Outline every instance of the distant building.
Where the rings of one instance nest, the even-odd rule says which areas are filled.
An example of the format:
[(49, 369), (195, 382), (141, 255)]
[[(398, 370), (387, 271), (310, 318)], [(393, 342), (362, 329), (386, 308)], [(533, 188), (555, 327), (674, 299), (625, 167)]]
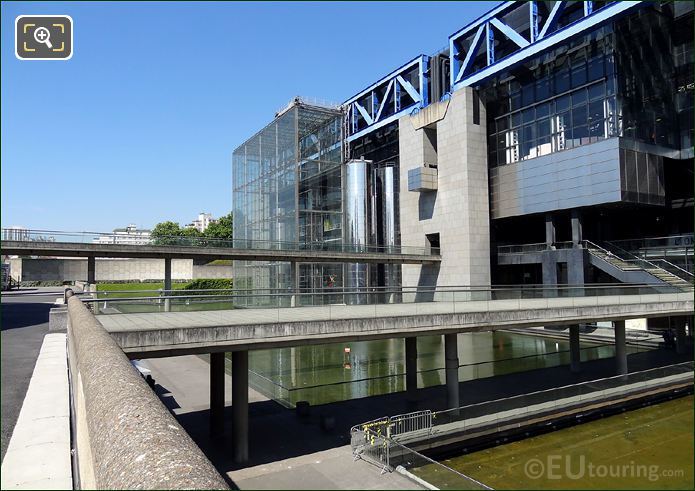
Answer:
[(127, 227), (114, 229), (112, 234), (108, 234), (102, 235), (93, 239), (93, 243), (98, 244), (114, 244), (137, 245), (146, 245), (150, 243), (150, 239), (151, 231), (147, 229), (137, 229), (136, 224), (129, 224)]
[(6, 228), (2, 230), (2, 240), (14, 240), (18, 241), (25, 240), (29, 240), (29, 232), (27, 228), (20, 226), (11, 226), (13, 227)]
[(201, 212), (198, 216), (193, 222), (186, 225), (187, 228), (194, 228), (202, 233), (207, 229), (209, 225), (215, 221), (210, 213)]

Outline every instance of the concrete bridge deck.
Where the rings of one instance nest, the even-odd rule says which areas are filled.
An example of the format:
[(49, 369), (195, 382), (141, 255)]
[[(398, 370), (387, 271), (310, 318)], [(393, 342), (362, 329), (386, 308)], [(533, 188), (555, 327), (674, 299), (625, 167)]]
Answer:
[(693, 315), (694, 309), (693, 294), (687, 293), (616, 295), (534, 299), (415, 303), (256, 309), (244, 309), (196, 312), (174, 312), (102, 315), (96, 317), (130, 358), (146, 358), (196, 353), (208, 353), (374, 339), (491, 330), (513, 327), (522, 328), (543, 325), (563, 325), (610, 320), (621, 320), (633, 318)]
[(2, 240), (0, 247), (5, 255), (57, 256), (66, 257), (136, 258), (189, 259), (203, 259), (208, 260), (223, 259), (256, 261), (319, 262), (411, 264), (437, 263), (441, 261), (441, 256), (425, 253), (424, 248), (402, 248), (401, 252), (396, 253), (373, 251), (332, 251), (328, 250), (255, 248), (217, 247), (191, 245), (187, 246), (175, 245), (135, 245), (62, 242), (22, 241)]

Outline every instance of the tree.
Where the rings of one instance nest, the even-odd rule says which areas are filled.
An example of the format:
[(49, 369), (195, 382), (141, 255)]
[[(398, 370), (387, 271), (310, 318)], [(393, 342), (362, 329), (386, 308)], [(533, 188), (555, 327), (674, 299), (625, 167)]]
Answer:
[(177, 222), (167, 221), (157, 224), (151, 232), (151, 236), (153, 239), (153, 243), (157, 245), (175, 245), (178, 241), (174, 238), (182, 235), (182, 230)]
[(231, 240), (233, 232), (233, 216), (231, 212), (230, 213), (221, 217), (214, 222), (211, 223), (204, 232), (204, 236), (210, 238)]

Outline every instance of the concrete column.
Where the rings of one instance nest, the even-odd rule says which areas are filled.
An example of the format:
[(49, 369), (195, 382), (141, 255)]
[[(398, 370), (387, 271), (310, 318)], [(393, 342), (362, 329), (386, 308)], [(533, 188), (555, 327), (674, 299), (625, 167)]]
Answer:
[[(165, 258), (164, 269), (164, 295), (167, 296), (171, 294), (167, 290), (172, 290), (171, 258)], [(164, 311), (169, 313), (170, 309), (170, 299), (166, 298), (164, 301)]]
[(615, 345), (616, 371), (618, 375), (627, 375), (628, 371), (626, 345), (626, 340), (625, 323), (624, 319), (619, 321), (614, 321)]
[(417, 386), (417, 337), (409, 337), (405, 339), (405, 360), (406, 382), (407, 399), (410, 401), (416, 400)]
[(580, 364), (581, 356), (580, 346), (579, 329), (579, 324), (570, 325), (569, 337), (570, 343), (570, 369), (572, 373), (579, 373), (581, 370)]
[(574, 247), (579, 247), (581, 242), (583, 239), (583, 228), (581, 210), (577, 209), (573, 209), (571, 212), (571, 219), (572, 239)]
[(210, 433), (213, 437), (220, 436), (224, 433), (225, 386), (225, 352), (220, 353), (210, 353)]
[(234, 459), (235, 463), (245, 463), (248, 459), (248, 351), (237, 351), (232, 353), (232, 411), (233, 417), (232, 428)]
[(457, 334), (444, 334), (445, 348), (445, 374), (447, 389), (447, 407), (451, 409), (460, 407), (459, 394), (459, 388), (458, 369), (459, 363), (457, 349)]
[(95, 257), (91, 256), (90, 255), (87, 259), (87, 282), (90, 286), (91, 285), (95, 284)]
[(548, 249), (550, 249), (552, 245), (556, 242), (556, 227), (554, 215), (548, 212), (545, 216), (545, 224), (546, 244)]
[(165, 258), (164, 269), (164, 290), (171, 290), (172, 285), (171, 258)]
[(687, 317), (680, 317), (676, 319), (676, 354), (685, 354), (687, 341), (686, 340), (686, 331), (685, 327)]

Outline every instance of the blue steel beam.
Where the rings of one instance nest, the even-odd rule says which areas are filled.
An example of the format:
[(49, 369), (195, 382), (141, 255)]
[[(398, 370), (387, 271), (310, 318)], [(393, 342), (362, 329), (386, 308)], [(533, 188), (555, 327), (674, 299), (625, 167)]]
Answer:
[[(428, 87), (426, 74), (428, 66), (428, 57), (421, 55), (414, 59), (349, 99), (342, 106), (347, 113), (348, 119), (351, 123), (346, 140), (351, 141), (379, 128), (391, 122), (416, 108), (422, 108), (428, 104)], [(392, 95), (393, 113), (384, 119), (384, 111)], [(414, 102), (401, 106), (401, 96), (404, 90)], [(416, 69), (419, 90), (405, 76), (413, 76)], [(367, 110), (360, 102), (367, 97), (372, 111)], [(360, 116), (367, 126), (357, 131)], [(379, 96), (376, 91), (384, 95)]]
[[(552, 19), (548, 19), (536, 41), (504, 58), (496, 63), (492, 52), (492, 63), (487, 67), (467, 76), (462, 79), (452, 86), (452, 91), (460, 88), (478, 83), (500, 72), (508, 69), (524, 61), (565, 42), (570, 39), (583, 34), (621, 16), (647, 5), (649, 2), (640, 0), (636, 1), (623, 0), (608, 5), (557, 31), (547, 34)], [(458, 53), (454, 49), (450, 54), (453, 67), (453, 61)], [(562, 8), (556, 4), (553, 10)], [(452, 43), (450, 37), (450, 45), (455, 47), (455, 43)], [(491, 53), (487, 53), (489, 58)]]
[(495, 27), (499, 30), (513, 42), (522, 48), (527, 46), (531, 43), (522, 36), (507, 25), (495, 18), (490, 20), (490, 24)]
[(451, 84), (452, 86), (463, 77), (464, 74), (472, 63), (476, 53), (480, 46), (486, 26), (484, 24), (479, 26), (471, 45), (464, 60), (460, 65), (454, 65), (451, 71)]
[(560, 15), (564, 9), (565, 2), (561, 1), (556, 1), (540, 33), (539, 34), (538, 39), (542, 39), (548, 32), (551, 29), (555, 26)]

